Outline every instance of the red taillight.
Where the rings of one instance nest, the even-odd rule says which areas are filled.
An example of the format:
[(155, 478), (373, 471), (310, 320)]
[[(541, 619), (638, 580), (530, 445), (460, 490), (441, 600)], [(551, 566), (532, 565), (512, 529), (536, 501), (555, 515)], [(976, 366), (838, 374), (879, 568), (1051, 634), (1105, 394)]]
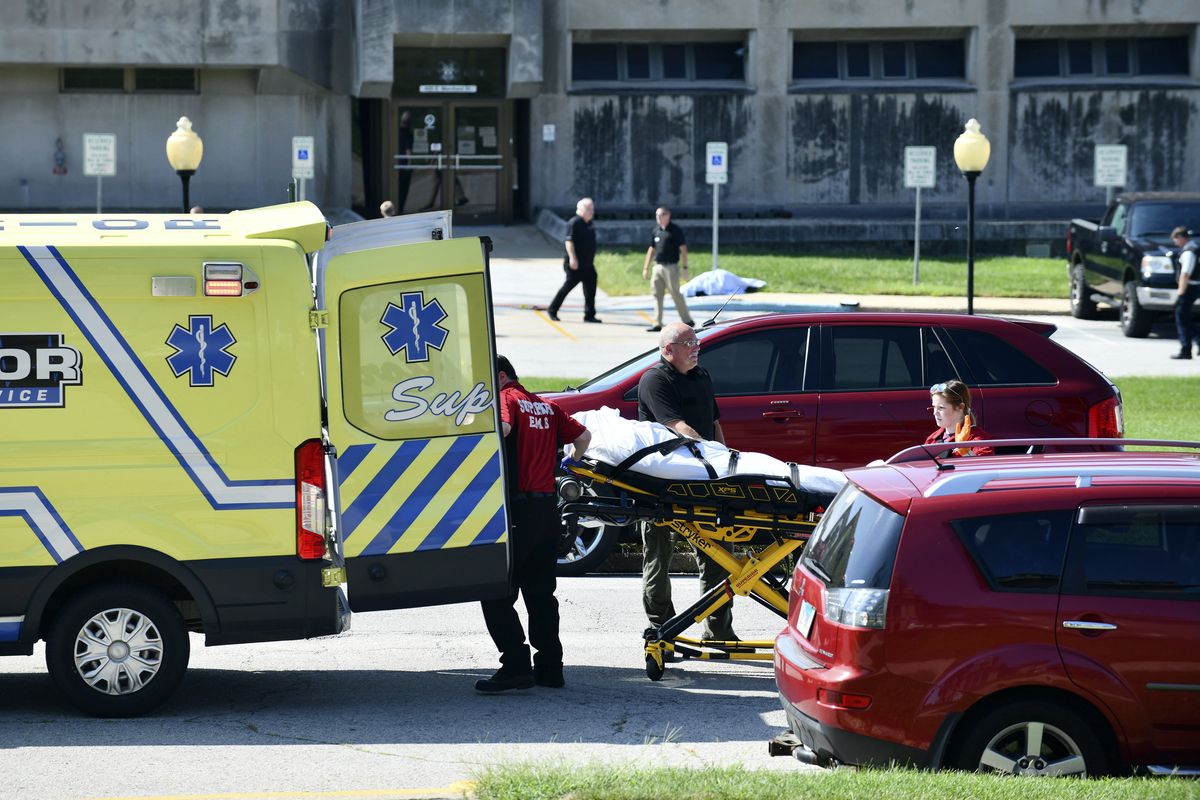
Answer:
[(1066, 251), (1068, 258), (1072, 253), (1072, 231), (1070, 227), (1068, 227), (1066, 238)]
[(1124, 436), (1123, 411), (1119, 397), (1111, 397), (1088, 408), (1088, 438), (1120, 438)]
[(324, 558), (326, 549), (326, 520), (324, 450), (321, 440), (313, 439), (305, 442), (295, 450), (296, 508), (296, 544), (298, 557), (305, 560), (314, 560)]
[(818, 689), (817, 700), (819, 704), (834, 708), (854, 710), (860, 710), (868, 708), (871, 703), (871, 697), (866, 695), (844, 693), (822, 688)]

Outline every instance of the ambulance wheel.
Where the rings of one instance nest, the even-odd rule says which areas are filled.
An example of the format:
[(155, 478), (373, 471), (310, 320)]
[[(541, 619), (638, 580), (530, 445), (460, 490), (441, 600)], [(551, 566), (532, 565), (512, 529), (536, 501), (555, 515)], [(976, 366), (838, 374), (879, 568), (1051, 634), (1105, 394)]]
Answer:
[(69, 599), (57, 614), (47, 637), (46, 661), (49, 674), (68, 701), (86, 713), (98, 717), (131, 717), (145, 714), (165, 701), (180, 684), (189, 660), (190, 644), (184, 621), (174, 604), (160, 592), (146, 587), (109, 584), (84, 591)]
[(598, 527), (579, 527), (573, 537), (563, 528), (563, 545), (560, 549), (555, 574), (560, 577), (570, 577), (586, 575), (605, 561), (616, 546), (621, 537), (622, 527), (610, 525), (605, 525)]
[(651, 654), (646, 654), (646, 673), (648, 678), (652, 681), (658, 681), (663, 677), (665, 670), (665, 666), (659, 664)]

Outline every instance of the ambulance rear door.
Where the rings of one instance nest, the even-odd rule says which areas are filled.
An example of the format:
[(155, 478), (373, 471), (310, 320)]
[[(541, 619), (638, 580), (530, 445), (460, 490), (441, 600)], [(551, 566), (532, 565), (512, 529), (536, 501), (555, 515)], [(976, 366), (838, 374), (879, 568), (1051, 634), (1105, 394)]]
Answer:
[(354, 612), (471, 601), (503, 596), (509, 591), (508, 531), (494, 367), (494, 337), (485, 240), (432, 238), (449, 232), (449, 214), (439, 226), (436, 214), (394, 218), (337, 228), (314, 268), (321, 346), (330, 440), (337, 452), (334, 474), (338, 527), (347, 562), (350, 605)]

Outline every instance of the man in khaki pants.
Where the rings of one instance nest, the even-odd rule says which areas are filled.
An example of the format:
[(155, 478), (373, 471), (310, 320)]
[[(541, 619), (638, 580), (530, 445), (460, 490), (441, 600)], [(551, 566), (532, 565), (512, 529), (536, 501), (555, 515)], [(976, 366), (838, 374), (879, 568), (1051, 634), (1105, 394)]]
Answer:
[[(669, 290), (681, 320), (689, 326), (694, 326), (686, 301), (680, 291), (680, 263), (682, 258), (683, 279), (688, 280), (688, 251), (683, 231), (671, 221), (671, 213), (669, 207), (663, 206), (655, 210), (656, 224), (652, 234), (652, 242), (647, 251), (643, 268), (643, 279), (650, 279), (656, 303), (655, 324), (646, 330), (653, 332), (662, 331), (664, 295)], [(652, 258), (655, 263), (652, 278), (649, 271)]]

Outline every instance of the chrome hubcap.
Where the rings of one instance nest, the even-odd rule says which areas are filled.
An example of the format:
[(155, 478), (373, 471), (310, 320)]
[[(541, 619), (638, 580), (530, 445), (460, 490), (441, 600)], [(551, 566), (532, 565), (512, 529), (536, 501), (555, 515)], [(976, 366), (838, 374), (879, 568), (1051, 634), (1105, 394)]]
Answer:
[(153, 679), (162, 666), (163, 648), (160, 634), (153, 621), (138, 611), (126, 608), (113, 608), (96, 614), (82, 626), (76, 637), (74, 649), (74, 662), (79, 675), (88, 686), (103, 694), (122, 695), (137, 692)]
[(985, 748), (980, 758), (979, 771), (991, 771), (1021, 775), (1046, 775), (1051, 776), (1086, 775), (1086, 764), (1079, 747), (1067, 733), (1051, 725), (1040, 722), (1026, 722), (1010, 726), (995, 736)]

